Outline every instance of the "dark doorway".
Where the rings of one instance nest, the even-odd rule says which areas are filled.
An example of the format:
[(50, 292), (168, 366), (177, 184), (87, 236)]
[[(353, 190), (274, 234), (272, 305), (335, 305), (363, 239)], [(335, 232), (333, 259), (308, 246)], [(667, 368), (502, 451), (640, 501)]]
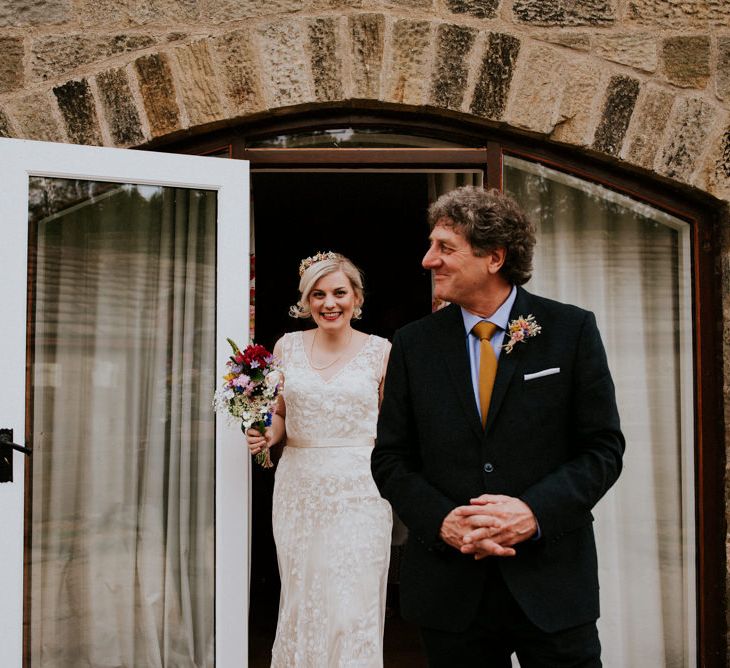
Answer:
[(319, 251), (331, 250), (344, 253), (364, 271), (366, 296), (362, 320), (355, 324), (358, 329), (390, 338), (397, 327), (430, 312), (430, 278), (419, 264), (427, 246), (426, 210), (428, 205), (428, 175), (421, 173), (373, 173), (351, 172), (312, 173), (290, 172), (252, 173), (252, 192), (256, 256), (256, 339), (270, 345), (284, 333), (297, 328), (299, 322), (288, 316), (288, 308), (297, 300), (298, 268), (300, 260)]
[[(365, 279), (365, 301), (362, 320), (355, 323), (355, 328), (391, 339), (396, 328), (431, 311), (430, 277), (419, 264), (427, 246), (428, 174), (421, 173), (380, 172), (255, 172), (251, 175), (256, 257), (256, 341), (270, 347), (284, 333), (308, 325), (288, 316), (289, 306), (297, 301), (298, 269), (301, 259), (320, 251), (332, 250), (345, 254), (363, 270)], [(249, 657), (250, 668), (270, 666), (270, 652), (275, 632), (279, 597), (279, 580), (275, 549), (271, 529), (271, 498), (275, 471), (254, 467), (252, 486), (252, 530)], [(415, 629), (399, 617), (397, 597), (397, 568), (399, 549), (393, 548), (385, 637), (385, 666), (404, 668), (425, 666)]]

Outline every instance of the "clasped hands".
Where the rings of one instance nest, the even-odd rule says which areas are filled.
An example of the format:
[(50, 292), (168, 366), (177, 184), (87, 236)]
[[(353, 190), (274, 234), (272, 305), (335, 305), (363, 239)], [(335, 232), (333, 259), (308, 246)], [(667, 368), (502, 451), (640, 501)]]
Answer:
[(464, 554), (471, 554), (478, 560), (490, 556), (510, 557), (516, 554), (514, 545), (530, 539), (536, 534), (538, 525), (535, 517), (528, 505), (518, 498), (502, 495), (485, 494), (470, 500), (470, 505), (457, 507), (450, 512), (443, 521), (440, 532), (441, 539)]

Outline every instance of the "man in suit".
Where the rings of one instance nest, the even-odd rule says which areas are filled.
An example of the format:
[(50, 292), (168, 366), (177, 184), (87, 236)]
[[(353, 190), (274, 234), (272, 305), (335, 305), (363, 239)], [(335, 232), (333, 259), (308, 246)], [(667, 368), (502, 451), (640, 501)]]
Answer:
[(510, 667), (510, 655), (515, 651), (523, 668), (562, 666), (601, 666), (596, 620), (599, 616), (597, 566), (591, 509), (615, 481), (621, 470), (624, 447), (611, 376), (594, 316), (588, 311), (532, 295), (520, 287), (530, 276), (535, 230), (512, 198), (495, 191), (465, 186), (443, 196), (429, 208), (430, 246), (422, 265), (432, 271), (435, 297), (452, 304), (395, 332), (371, 465), (378, 488), (410, 530), (401, 568), (401, 607), (404, 618), (419, 625), (430, 666)]

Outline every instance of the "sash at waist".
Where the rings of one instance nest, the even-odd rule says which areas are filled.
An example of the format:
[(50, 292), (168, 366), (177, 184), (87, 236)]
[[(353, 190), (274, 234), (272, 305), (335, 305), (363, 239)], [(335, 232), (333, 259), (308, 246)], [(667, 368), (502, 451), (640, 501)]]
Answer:
[(309, 439), (305, 438), (291, 437), (287, 437), (286, 442), (286, 447), (303, 448), (317, 448), (340, 447), (374, 447), (375, 438), (369, 437), (364, 437), (342, 437)]

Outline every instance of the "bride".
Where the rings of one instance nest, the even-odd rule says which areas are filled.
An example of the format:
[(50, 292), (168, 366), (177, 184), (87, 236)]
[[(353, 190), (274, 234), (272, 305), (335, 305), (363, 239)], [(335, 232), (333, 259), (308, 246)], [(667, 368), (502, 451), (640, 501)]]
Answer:
[(287, 334), (277, 342), (273, 352), (282, 362), (285, 387), (271, 425), (264, 436), (250, 429), (246, 436), (252, 455), (283, 440), (286, 446), (276, 471), (272, 520), (281, 580), (281, 594), (276, 636), (272, 652), (272, 667), (290, 668), (309, 666), (315, 668), (382, 667), (385, 602), (392, 522), (390, 505), (380, 497), (370, 472), (370, 455), (373, 448), (382, 383), (390, 347), (388, 340), (352, 329), (351, 320), (359, 317), (364, 296), (361, 273), (350, 260), (338, 253), (326, 252), (304, 259), (300, 265), (299, 302), (289, 310), (295, 318), (313, 318), (315, 329)]

